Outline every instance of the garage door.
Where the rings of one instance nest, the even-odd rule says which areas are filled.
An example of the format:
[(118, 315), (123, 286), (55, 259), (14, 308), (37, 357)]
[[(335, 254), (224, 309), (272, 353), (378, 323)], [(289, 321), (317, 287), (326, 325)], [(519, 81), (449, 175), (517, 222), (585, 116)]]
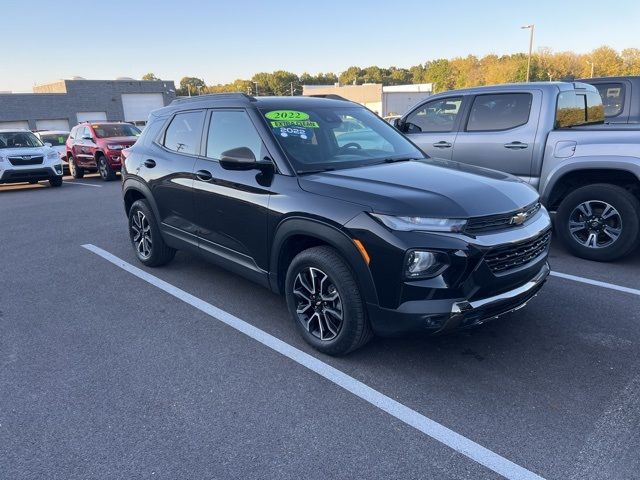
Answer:
[(5, 122), (0, 122), (0, 129), (25, 129), (29, 130), (29, 126), (28, 121), (3, 121)]
[(122, 101), (125, 121), (130, 122), (137, 122), (146, 121), (151, 111), (164, 107), (164, 102), (163, 95), (159, 93), (155, 93), (151, 94), (122, 94)]
[(69, 123), (67, 119), (50, 119), (48, 120), (36, 120), (36, 126), (37, 130), (50, 130), (65, 131), (69, 131)]
[(75, 115), (77, 115), (77, 119), (78, 123), (84, 122), (103, 121), (107, 121), (107, 117), (106, 112), (79, 112)]

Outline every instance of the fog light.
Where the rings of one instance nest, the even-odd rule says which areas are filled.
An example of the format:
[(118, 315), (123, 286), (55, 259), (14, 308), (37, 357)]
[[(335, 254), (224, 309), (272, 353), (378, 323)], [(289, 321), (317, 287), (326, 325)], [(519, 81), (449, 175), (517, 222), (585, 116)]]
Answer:
[(405, 264), (405, 276), (412, 279), (419, 278), (426, 278), (433, 277), (440, 274), (448, 265), (448, 258), (446, 254), (439, 252), (435, 252), (419, 250), (412, 250), (407, 253)]
[(55, 166), (54, 164), (54, 169), (57, 174), (62, 174), (62, 165), (58, 164), (56, 164)]

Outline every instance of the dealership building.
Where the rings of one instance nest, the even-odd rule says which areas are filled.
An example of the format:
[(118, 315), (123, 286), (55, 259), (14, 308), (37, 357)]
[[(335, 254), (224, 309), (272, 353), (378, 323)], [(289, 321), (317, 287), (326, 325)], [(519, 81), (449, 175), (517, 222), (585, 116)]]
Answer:
[(151, 81), (140, 81), (128, 78), (112, 80), (90, 80), (75, 78), (70, 80), (62, 80), (52, 83), (33, 87), (33, 93), (0, 93), (0, 128), (23, 128), (33, 130), (68, 130), (78, 123), (85, 121), (126, 121), (142, 126), (146, 123), (149, 113), (168, 104), (176, 98), (174, 81), (155, 80)]

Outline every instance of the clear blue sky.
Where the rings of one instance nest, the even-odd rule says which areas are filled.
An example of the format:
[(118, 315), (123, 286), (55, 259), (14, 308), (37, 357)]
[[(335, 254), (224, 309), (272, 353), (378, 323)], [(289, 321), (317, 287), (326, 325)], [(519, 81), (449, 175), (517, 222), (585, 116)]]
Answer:
[(34, 0), (1, 0), (0, 37), (3, 49), (0, 90), (30, 91), (32, 85), (77, 75), (92, 79), (109, 79), (121, 76), (139, 77), (153, 71), (159, 78), (177, 80), (184, 76), (198, 76), (211, 85), (249, 77), (256, 72), (283, 69), (298, 73), (328, 71), (340, 72), (351, 65), (366, 66), (373, 65), (406, 67), (440, 57), (493, 53), (502, 54), (528, 50), (528, 32), (519, 26), (536, 23), (535, 47), (547, 46), (556, 51), (569, 50), (584, 53), (605, 43), (619, 50), (629, 47), (640, 47), (640, 2), (623, 0), (611, 2), (529, 0), (525, 1), (464, 0), (439, 2), (438, 7), (425, 0), (381, 0), (263, 1), (251, 0), (217, 1), (108, 0), (104, 1)]

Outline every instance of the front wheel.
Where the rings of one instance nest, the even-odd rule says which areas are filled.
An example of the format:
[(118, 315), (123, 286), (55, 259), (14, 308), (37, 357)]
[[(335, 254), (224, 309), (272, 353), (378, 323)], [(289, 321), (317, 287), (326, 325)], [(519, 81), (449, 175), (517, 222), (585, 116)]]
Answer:
[(169, 262), (174, 258), (176, 251), (165, 244), (164, 240), (161, 235), (158, 224), (153, 213), (146, 200), (137, 200), (131, 207), (129, 213), (129, 229), (130, 239), (135, 252), (140, 262), (151, 267), (161, 266)]
[(49, 183), (51, 187), (61, 187), (63, 183), (63, 179), (62, 176), (57, 176), (59, 177), (52, 177), (49, 179)]
[(558, 209), (555, 221), (555, 230), (565, 247), (578, 257), (596, 261), (612, 261), (625, 256), (632, 252), (638, 244), (638, 237), (640, 230), (640, 202), (633, 194), (621, 187), (609, 184), (595, 184), (579, 188), (568, 195), (561, 203)]
[(84, 168), (80, 167), (77, 166), (75, 158), (70, 155), (68, 155), (68, 160), (69, 170), (72, 177), (76, 179), (80, 179), (84, 177), (84, 172), (85, 174)]
[(98, 169), (102, 180), (107, 181), (111, 181), (116, 179), (116, 172), (112, 169), (104, 155), (100, 155), (97, 160)]
[(305, 341), (318, 350), (329, 355), (344, 355), (362, 346), (372, 338), (373, 334), (367, 318), (363, 301), (353, 273), (341, 256), (333, 248), (326, 246), (312, 247), (300, 253), (294, 258), (288, 269), (285, 282), (285, 293), (288, 307), (297, 328)]

